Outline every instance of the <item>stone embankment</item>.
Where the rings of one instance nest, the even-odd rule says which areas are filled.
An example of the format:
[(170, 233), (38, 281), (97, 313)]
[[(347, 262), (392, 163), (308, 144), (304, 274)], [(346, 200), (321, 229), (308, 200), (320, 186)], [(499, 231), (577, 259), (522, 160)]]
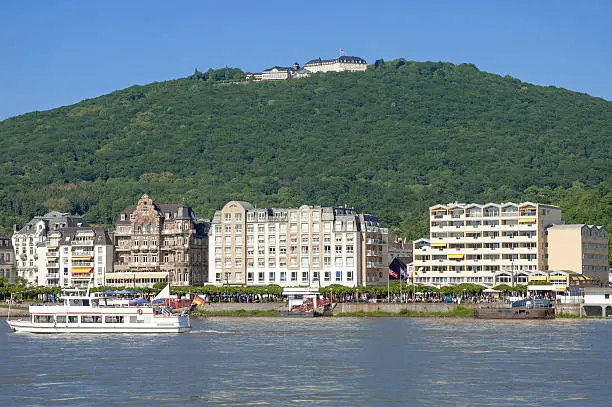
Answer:
[[(10, 313), (11, 318), (14, 317), (26, 317), (30, 314), (28, 314), (28, 310), (11, 308)], [(8, 315), (8, 308), (0, 307), (0, 317), (7, 317)]]
[[(402, 309), (406, 309), (410, 311), (426, 313), (435, 312), (450, 312), (460, 305), (455, 304), (439, 303), (337, 303), (333, 313), (373, 312), (379, 311), (393, 313), (399, 313)], [(266, 311), (270, 310), (287, 311), (289, 307), (284, 303), (208, 303), (199, 308), (205, 311), (237, 311), (241, 310), (252, 311)], [(556, 314), (579, 315), (579, 304), (556, 304)], [(23, 317), (28, 315), (27, 310), (17, 309), (11, 309), (11, 317)], [(465, 308), (476, 308), (479, 306), (488, 306), (493, 304), (459, 304)], [(6, 317), (8, 313), (8, 308), (0, 308), (0, 317)]]

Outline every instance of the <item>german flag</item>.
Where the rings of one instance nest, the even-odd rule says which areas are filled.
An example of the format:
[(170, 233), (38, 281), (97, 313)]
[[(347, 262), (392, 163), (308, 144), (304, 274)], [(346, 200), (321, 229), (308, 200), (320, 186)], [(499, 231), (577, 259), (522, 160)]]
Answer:
[(198, 305), (203, 305), (205, 304), (205, 300), (198, 295), (195, 295), (194, 299), (192, 301), (192, 305), (190, 306), (194, 307)]

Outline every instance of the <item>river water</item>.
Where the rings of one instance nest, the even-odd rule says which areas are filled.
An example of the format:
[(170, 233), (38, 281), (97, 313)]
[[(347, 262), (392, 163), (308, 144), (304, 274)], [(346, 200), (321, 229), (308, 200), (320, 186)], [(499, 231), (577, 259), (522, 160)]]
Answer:
[(209, 318), (193, 321), (193, 332), (180, 335), (41, 335), (11, 333), (4, 321), (0, 319), (0, 406), (176, 406), (451, 406), (468, 405), (491, 406), (535, 406), (550, 405), (603, 406), (612, 405), (612, 359), (611, 344), (612, 322), (603, 320), (502, 321), (430, 318)]

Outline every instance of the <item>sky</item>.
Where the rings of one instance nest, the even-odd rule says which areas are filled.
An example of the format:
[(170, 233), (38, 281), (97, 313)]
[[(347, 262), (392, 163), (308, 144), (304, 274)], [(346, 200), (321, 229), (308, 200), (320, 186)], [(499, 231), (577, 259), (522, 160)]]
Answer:
[(0, 5), (0, 120), (33, 111), (65, 106), (131, 86), (185, 77), (197, 70), (230, 66), (256, 73), (275, 65), (288, 66), (294, 62), (304, 63), (318, 57), (325, 59), (338, 57), (341, 48), (348, 55), (360, 56), (371, 63), (380, 58), (475, 64), (481, 70), (501, 75), (509, 75), (533, 84), (560, 87), (612, 101), (612, 0), (567, 1), (563, 0), (472, 1), (352, 0), (267, 1), (263, 2), (235, 0), (163, 1), (1, 0)]

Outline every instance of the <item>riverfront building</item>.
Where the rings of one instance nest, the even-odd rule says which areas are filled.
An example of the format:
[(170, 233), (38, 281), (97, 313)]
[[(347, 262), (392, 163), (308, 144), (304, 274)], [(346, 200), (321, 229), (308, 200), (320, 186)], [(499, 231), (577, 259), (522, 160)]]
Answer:
[(292, 209), (256, 208), (248, 202), (232, 201), (226, 204), (222, 210), (216, 212), (211, 225), (209, 257), (211, 262), (209, 281), (222, 285), (257, 285), (278, 284), (282, 286), (301, 286), (316, 287), (337, 284), (356, 286), (386, 284), (388, 271), (386, 262), (388, 230), (381, 226), (377, 218), (371, 215), (357, 213), (355, 209), (312, 206), (306, 205)]
[(475, 283), (491, 287), (502, 283), (511, 284), (527, 284), (529, 275), (537, 271), (548, 271), (546, 239), (546, 228), (552, 225), (561, 223), (561, 207), (527, 202), (517, 204), (509, 202), (500, 204), (490, 203), (484, 205), (455, 203), (446, 205), (437, 205), (430, 207), (430, 231), (429, 242), (422, 240), (415, 242), (414, 257), (414, 271), (415, 283), (440, 286), (464, 283)]
[(38, 243), (36, 248), (37, 256), (37, 285), (42, 286), (81, 287), (85, 288), (89, 285), (98, 286), (105, 286), (105, 276), (107, 272), (112, 270), (113, 250), (113, 244), (106, 229), (99, 227), (68, 227), (50, 231), (44, 241)]
[(15, 253), (16, 276), (24, 278), (28, 284), (37, 284), (39, 280), (38, 277), (38, 261), (37, 245), (46, 241), (48, 231), (69, 227), (87, 226), (87, 222), (82, 218), (78, 216), (53, 211), (41, 216), (37, 216), (30, 220), (22, 229), (14, 224), (14, 232), (12, 238), (12, 243)]
[(117, 218), (113, 235), (115, 251), (113, 272), (106, 272), (106, 284), (112, 286), (151, 286), (158, 282), (169, 282), (173, 285), (202, 285), (207, 281), (208, 271), (207, 251), (209, 222), (198, 219), (191, 208), (186, 203), (178, 204), (157, 204), (145, 193), (135, 206), (126, 207)]
[(600, 281), (604, 286), (608, 285), (609, 278), (608, 259), (608, 233), (604, 227), (582, 224), (573, 224), (569, 225), (553, 225), (547, 229), (548, 255), (548, 267), (552, 270), (562, 270), (582, 274)]
[(14, 270), (14, 253), (11, 241), (11, 239), (7, 237), (0, 236), (0, 278), (7, 278), (9, 282), (13, 283), (14, 281), (13, 268)]

